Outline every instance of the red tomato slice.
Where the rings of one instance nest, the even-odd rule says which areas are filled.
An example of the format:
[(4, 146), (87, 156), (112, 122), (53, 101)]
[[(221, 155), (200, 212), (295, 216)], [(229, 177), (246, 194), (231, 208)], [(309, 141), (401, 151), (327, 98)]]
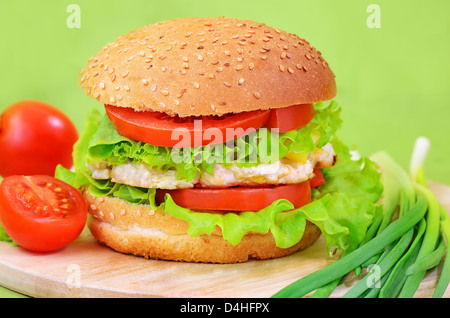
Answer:
[(131, 139), (159, 146), (172, 147), (193, 147), (223, 143), (227, 141), (235, 139), (248, 134), (263, 126), (266, 122), (270, 114), (270, 110), (262, 110), (217, 116), (189, 117), (185, 118), (175, 117), (171, 117), (164, 113), (151, 111), (141, 112), (136, 111), (132, 108), (128, 108), (105, 105), (106, 112), (109, 118), (119, 133), (120, 134)]
[(4, 179), (0, 185), (0, 220), (7, 234), (19, 245), (27, 249), (38, 252), (48, 252), (62, 248), (77, 238), (84, 228), (87, 216), (87, 204), (79, 191), (62, 181), (50, 176), (38, 175), (34, 176), (10, 176)]
[(321, 169), (317, 168), (315, 168), (313, 172), (314, 172), (314, 176), (310, 181), (311, 188), (313, 188), (321, 185), (325, 183), (325, 180), (322, 172)]
[(169, 193), (174, 201), (177, 205), (197, 211), (205, 210), (214, 211), (258, 211), (268, 206), (278, 199), (287, 199), (297, 208), (309, 203), (311, 200), (311, 193), (309, 181), (301, 183), (262, 187), (241, 187), (219, 188), (196, 188), (169, 190), (156, 190), (156, 202), (159, 204), (163, 202), (165, 194)]
[(311, 121), (315, 114), (313, 104), (301, 104), (288, 107), (273, 109), (272, 108), (271, 113), (267, 122), (264, 126), (270, 129), (278, 129), (279, 133), (284, 133), (288, 131), (300, 128), (306, 125)]

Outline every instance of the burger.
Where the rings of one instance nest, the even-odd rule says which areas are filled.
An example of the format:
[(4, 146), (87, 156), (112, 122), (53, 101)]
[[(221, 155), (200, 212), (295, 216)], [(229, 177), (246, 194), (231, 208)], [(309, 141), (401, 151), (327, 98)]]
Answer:
[(341, 126), (341, 108), (335, 100), (336, 88), (335, 76), (320, 52), (299, 36), (254, 21), (221, 17), (217, 18), (186, 18), (152, 24), (130, 32), (105, 46), (91, 58), (79, 75), (79, 83), (87, 95), (102, 104), (100, 110), (94, 109), (87, 119), (84, 130), (74, 148), (74, 170), (58, 167), (57, 176), (78, 188), (84, 195), (90, 209), (89, 228), (96, 240), (118, 252), (154, 259), (210, 263), (233, 263), (282, 257), (307, 248), (323, 234), (329, 252), (360, 242), (377, 212), (376, 203), (380, 197), (382, 188), (375, 164), (348, 147), (337, 137), (336, 132)]

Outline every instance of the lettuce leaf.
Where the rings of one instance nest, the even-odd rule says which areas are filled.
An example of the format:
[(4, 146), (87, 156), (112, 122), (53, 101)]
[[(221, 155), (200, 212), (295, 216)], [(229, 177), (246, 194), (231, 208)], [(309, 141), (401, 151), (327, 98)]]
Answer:
[(223, 147), (208, 146), (191, 148), (181, 148), (173, 152), (174, 148), (156, 146), (132, 140), (119, 134), (105, 114), (101, 120), (98, 112), (90, 115), (81, 139), (74, 152), (74, 157), (80, 158), (76, 161), (82, 163), (80, 152), (84, 154), (86, 162), (93, 164), (103, 162), (113, 166), (131, 161), (135, 163), (144, 163), (153, 168), (165, 171), (169, 169), (175, 169), (177, 177), (191, 181), (201, 169), (212, 174), (215, 163), (236, 164), (240, 167), (245, 166), (253, 166), (263, 163), (275, 162), (287, 155), (291, 151), (298, 153), (308, 153), (313, 151), (316, 146), (321, 147), (327, 143), (341, 125), (342, 121), (340, 117), (341, 109), (336, 101), (315, 103), (316, 113), (312, 121), (304, 127), (281, 134), (263, 128), (247, 135), (236, 139), (230, 146), (227, 142)]

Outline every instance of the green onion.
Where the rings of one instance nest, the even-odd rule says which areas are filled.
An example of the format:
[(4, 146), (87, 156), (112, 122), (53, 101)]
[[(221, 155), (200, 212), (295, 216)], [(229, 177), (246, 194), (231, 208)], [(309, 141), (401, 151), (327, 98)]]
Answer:
[(287, 286), (272, 296), (274, 298), (297, 297), (301, 297), (316, 289), (333, 281), (345, 275), (371, 257), (379, 252), (391, 243), (398, 239), (422, 219), (426, 212), (427, 205), (426, 200), (421, 194), (417, 198), (416, 204), (407, 215), (389, 224), (385, 230), (379, 235), (346, 256), (327, 266)]
[(311, 297), (328, 297), (353, 269), (358, 277), (364, 267), (369, 269), (368, 273), (346, 292), (345, 297), (387, 298), (402, 297), (413, 297), (425, 275), (427, 270), (438, 267), (444, 257), (443, 265), (432, 297), (442, 297), (450, 283), (450, 253), (448, 253), (448, 242), (450, 242), (450, 218), (448, 213), (428, 187), (423, 167), (430, 145), (426, 138), (417, 138), (411, 161), (409, 174), (403, 169), (385, 152), (376, 153), (371, 158), (381, 169), (384, 188), (382, 204), (378, 206), (372, 223), (368, 229), (364, 238), (359, 244), (353, 244), (344, 251), (340, 259), (330, 265), (292, 283), (271, 297), (302, 297), (315, 290)]
[(417, 260), (415, 263), (408, 267), (405, 273), (406, 276), (410, 276), (422, 271), (426, 271), (435, 267), (439, 264), (445, 254), (445, 244), (441, 236), (441, 238), (439, 241), (438, 247), (431, 253), (426, 257), (423, 257)]

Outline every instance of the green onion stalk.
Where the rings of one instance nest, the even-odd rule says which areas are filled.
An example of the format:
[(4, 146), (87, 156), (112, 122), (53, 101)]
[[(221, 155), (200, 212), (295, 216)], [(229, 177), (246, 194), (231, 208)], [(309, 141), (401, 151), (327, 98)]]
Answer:
[(302, 297), (312, 293), (311, 297), (330, 297), (335, 288), (340, 284), (353, 272), (359, 277), (364, 268), (368, 269), (367, 273), (361, 278), (344, 294), (344, 298), (398, 298), (411, 298), (415, 295), (428, 270), (435, 269), (443, 262), (442, 269), (439, 273), (439, 278), (432, 297), (442, 298), (450, 282), (450, 254), (447, 247), (450, 239), (450, 219), (447, 211), (439, 202), (428, 186), (424, 170), (425, 159), (430, 148), (429, 140), (421, 136), (416, 142), (412, 156), (408, 173), (385, 152), (375, 153), (371, 158), (378, 166), (382, 172), (384, 190), (383, 199), (363, 240), (358, 244), (352, 244), (343, 252), (339, 260), (290, 284), (276, 293), (271, 297), (278, 298)]

